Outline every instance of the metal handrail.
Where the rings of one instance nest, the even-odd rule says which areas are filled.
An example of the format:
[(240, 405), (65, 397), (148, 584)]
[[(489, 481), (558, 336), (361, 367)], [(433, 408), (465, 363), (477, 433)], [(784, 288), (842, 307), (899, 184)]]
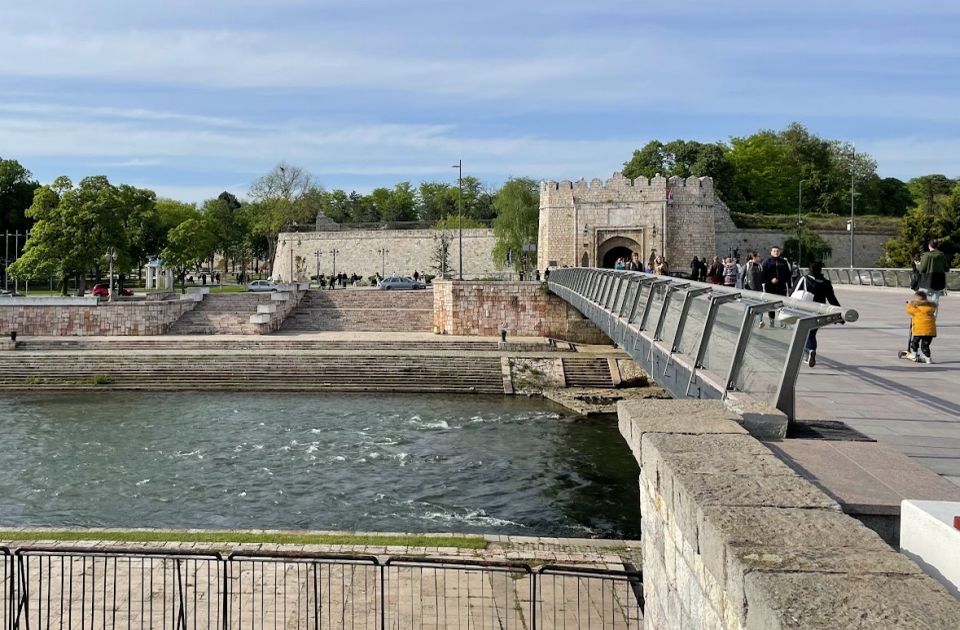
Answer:
[[(914, 273), (912, 269), (904, 268), (852, 267), (842, 267), (838, 268), (824, 268), (823, 273), (833, 284), (897, 288), (910, 288)], [(946, 272), (946, 285), (949, 290), (960, 290), (960, 270)]]
[[(566, 268), (552, 271), (548, 283), (550, 289), (583, 313), (622, 347), (654, 378), (676, 397), (724, 398), (734, 391), (739, 396), (759, 396), (760, 400), (783, 411), (791, 420), (794, 416), (794, 391), (807, 335), (811, 330), (827, 325), (856, 321), (859, 316), (855, 310), (795, 299), (789, 297), (637, 272), (587, 268)], [(745, 391), (741, 384), (749, 375), (741, 377), (743, 364), (759, 359), (774, 366), (762, 392)], [(779, 347), (770, 347), (775, 340), (771, 334), (758, 335), (754, 330), (772, 312), (777, 312), (778, 328), (785, 328), (790, 341), (784, 345), (783, 333), (777, 333)], [(724, 365), (703, 366), (711, 343), (729, 349), (729, 361)], [(683, 300), (679, 309), (674, 308), (671, 322), (679, 317), (672, 336), (663, 339), (666, 317), (674, 295)], [(739, 318), (736, 326), (716, 324), (720, 309)], [(686, 344), (687, 353), (682, 352), (679, 341), (684, 331), (700, 335), (696, 343)], [(703, 321), (691, 321), (691, 304), (701, 300), (704, 306), (699, 311), (707, 314)]]
[[(222, 630), (290, 627), (292, 618), (302, 628), (345, 627), (402, 628), (430, 614), (439, 622), (442, 604), (444, 622), (480, 614), (480, 628), (499, 627), (495, 614), (506, 614), (506, 626), (538, 628), (538, 621), (559, 615), (580, 621), (579, 627), (641, 629), (643, 604), (642, 573), (627, 565), (624, 570), (568, 565), (546, 565), (535, 569), (527, 563), (505, 560), (396, 556), (383, 559), (370, 555), (257, 550), (230, 552), (126, 546), (88, 547), (25, 546), (15, 551), (0, 546), (6, 582), (4, 624), (8, 630), (44, 627), (167, 627), (178, 630), (199, 627)], [(492, 588), (504, 589), (505, 601), (516, 597), (514, 605), (504, 608), (492, 603)], [(563, 599), (561, 587), (577, 594), (575, 605)], [(440, 582), (446, 590), (448, 575), (453, 584), (450, 592), (436, 590)], [(488, 624), (483, 622), (485, 600), (490, 606)], [(549, 590), (539, 586), (550, 579)], [(510, 614), (519, 622), (510, 625)]]

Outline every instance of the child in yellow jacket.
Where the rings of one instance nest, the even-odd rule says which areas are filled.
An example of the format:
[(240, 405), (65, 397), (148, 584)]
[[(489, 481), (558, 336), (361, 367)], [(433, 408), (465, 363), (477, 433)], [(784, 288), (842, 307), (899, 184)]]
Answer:
[(906, 311), (911, 317), (911, 330), (910, 351), (906, 358), (919, 362), (932, 363), (930, 348), (931, 341), (937, 335), (936, 326), (936, 305), (932, 302), (927, 300), (927, 295), (925, 291), (919, 289), (911, 300), (907, 302)]

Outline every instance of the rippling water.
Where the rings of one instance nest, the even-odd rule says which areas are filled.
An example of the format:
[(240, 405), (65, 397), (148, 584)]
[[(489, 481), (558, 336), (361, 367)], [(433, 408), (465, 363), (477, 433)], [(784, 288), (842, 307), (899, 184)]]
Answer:
[(519, 533), (531, 535), (639, 537), (638, 469), (612, 419), (580, 420), (543, 401), (520, 398), (357, 394), (109, 393), (22, 395), (0, 397), (0, 526), (184, 527)]

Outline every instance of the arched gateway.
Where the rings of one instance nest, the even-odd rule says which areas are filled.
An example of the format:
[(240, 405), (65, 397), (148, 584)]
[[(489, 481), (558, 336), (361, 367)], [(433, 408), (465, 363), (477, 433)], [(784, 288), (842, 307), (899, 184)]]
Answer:
[(645, 258), (642, 245), (633, 239), (622, 236), (612, 236), (599, 244), (597, 258), (600, 262), (602, 267), (607, 268), (613, 268), (618, 258), (622, 258), (626, 261), (630, 260), (632, 253), (636, 252), (642, 261)]

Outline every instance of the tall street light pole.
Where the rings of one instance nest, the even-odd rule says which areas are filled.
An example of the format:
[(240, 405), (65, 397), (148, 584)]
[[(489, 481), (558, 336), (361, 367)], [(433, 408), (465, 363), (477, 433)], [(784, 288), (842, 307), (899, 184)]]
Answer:
[(108, 302), (112, 302), (114, 297), (113, 274), (113, 266), (114, 262), (117, 258), (117, 254), (113, 248), (109, 248), (107, 252), (107, 256), (109, 264), (109, 272), (108, 270), (109, 279)]
[(335, 278), (336, 274), (336, 257), (339, 252), (339, 250), (335, 248), (329, 251), (332, 256), (333, 262), (333, 270), (332, 274)]
[(854, 235), (855, 227), (854, 204), (855, 194), (855, 149), (853, 149), (851, 153), (851, 177), (850, 200), (850, 211), (851, 211), (849, 227), (850, 235), (850, 269), (854, 267), (855, 256), (854, 249), (855, 239)]
[(381, 248), (377, 250), (381, 257), (381, 278), (385, 278), (385, 257), (389, 252), (389, 250), (385, 248)]
[(462, 160), (458, 160), (458, 165), (453, 165), (452, 168), (457, 168), (459, 172), (458, 181), (458, 209), (459, 251), (459, 280), (463, 281), (463, 243), (462, 238), (463, 234), (462, 229), (462, 211), (463, 207), (462, 200)]
[(314, 253), (316, 258), (316, 274), (315, 278), (319, 288), (320, 284), (320, 261), (321, 251), (317, 248)]
[(798, 216), (797, 225), (798, 247), (798, 258), (797, 262), (798, 266), (802, 267), (802, 210), (802, 193), (803, 185), (805, 180), (799, 180), (798, 197)]

